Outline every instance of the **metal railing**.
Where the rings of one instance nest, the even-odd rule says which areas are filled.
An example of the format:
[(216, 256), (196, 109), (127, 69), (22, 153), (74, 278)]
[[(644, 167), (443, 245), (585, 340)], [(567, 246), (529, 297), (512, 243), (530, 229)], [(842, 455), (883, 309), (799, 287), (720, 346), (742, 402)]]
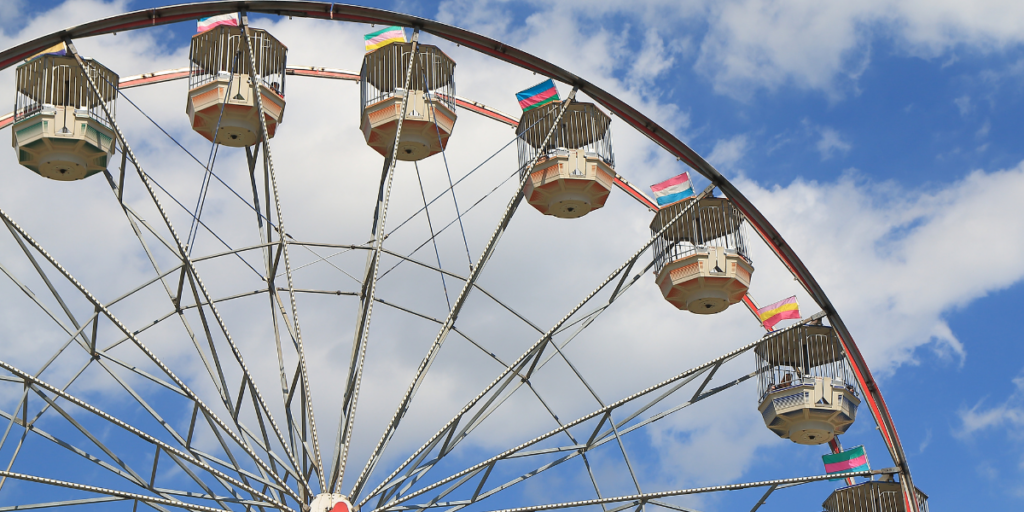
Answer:
[[(838, 489), (831, 494), (822, 505), (823, 512), (905, 512), (906, 506), (901, 486), (898, 482), (874, 481), (870, 481)], [(915, 489), (917, 496), (918, 507), (921, 512), (928, 512), (927, 496), (919, 490)]]
[(519, 162), (521, 175), (529, 170), (524, 168), (540, 154), (542, 163), (544, 157), (567, 156), (569, 150), (582, 149), (587, 156), (599, 158), (610, 166), (615, 167), (610, 128), (610, 118), (592, 103), (573, 103), (566, 110), (557, 129), (545, 147), (539, 147), (550, 129), (561, 107), (562, 102), (553, 102), (524, 113), (517, 128), (517, 138)]
[[(660, 272), (665, 265), (698, 252), (706, 251), (712, 247), (722, 248), (728, 253), (738, 254), (749, 262), (745, 216), (725, 198), (704, 198), (691, 211), (684, 215), (655, 240), (654, 248), (655, 272)], [(650, 226), (652, 235), (657, 233), (663, 228), (662, 223), (671, 220), (694, 200), (690, 199), (671, 204), (659, 210)]]
[(766, 338), (754, 349), (758, 378), (757, 382), (759, 399), (763, 400), (768, 393), (776, 390), (799, 385), (814, 385), (816, 379), (832, 380), (832, 385), (843, 386), (856, 395), (858, 394), (856, 381), (842, 347), (833, 329), (827, 326), (803, 325), (791, 329), (787, 329)]
[(112, 126), (103, 111), (104, 104), (114, 116), (119, 80), (117, 75), (94, 60), (85, 60), (86, 68), (99, 88), (98, 95), (89, 88), (88, 81), (73, 57), (45, 55), (33, 59), (18, 67), (16, 73), (16, 95), (14, 115), (17, 122), (42, 112), (46, 107), (61, 108), (66, 112), (70, 107), (79, 115), (86, 112), (94, 119), (107, 127)]
[[(249, 76), (249, 62), (245, 57), (246, 43), (240, 27), (226, 26), (220, 26), (193, 36), (190, 49), (189, 86), (191, 90), (217, 80), (228, 80), (231, 75)], [(284, 96), (287, 59), (287, 47), (263, 29), (251, 29), (251, 36), (256, 67), (255, 74), (265, 86)]]
[[(392, 43), (365, 55), (360, 73), (361, 81), (361, 108), (364, 109), (368, 106), (403, 93), (409, 61), (411, 57), (411, 43)], [(417, 50), (417, 57), (413, 65), (410, 89), (426, 93), (426, 100), (439, 102), (453, 112), (456, 107), (455, 62), (435, 46), (420, 44)]]

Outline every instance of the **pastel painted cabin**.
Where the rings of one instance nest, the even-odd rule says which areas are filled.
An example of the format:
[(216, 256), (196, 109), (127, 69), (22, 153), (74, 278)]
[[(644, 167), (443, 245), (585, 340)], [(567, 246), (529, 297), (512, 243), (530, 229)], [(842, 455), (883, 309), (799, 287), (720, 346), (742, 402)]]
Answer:
[[(906, 504), (905, 493), (900, 482), (892, 480), (892, 475), (883, 475), (882, 480), (872, 480), (853, 485), (840, 488), (832, 492), (822, 505), (823, 512), (906, 512), (907, 508)], [(920, 489), (914, 488), (917, 499), (918, 511), (923, 512), (929, 512), (928, 497)]]
[(524, 112), (517, 128), (517, 132), (521, 177), (529, 174), (523, 193), (528, 203), (544, 214), (562, 218), (577, 218), (604, 206), (614, 183), (615, 172), (610, 129), (610, 118), (591, 103), (574, 102), (568, 105), (546, 145), (545, 139), (565, 102), (556, 101)]
[(855, 421), (860, 400), (855, 379), (835, 331), (830, 326), (816, 325), (802, 325), (791, 329), (781, 330), (767, 337), (754, 348), (758, 376), (759, 410), (766, 425), (776, 435), (799, 444), (816, 445), (827, 443), (837, 435), (845, 432)]
[(84, 60), (85, 67), (97, 88), (94, 93), (77, 61), (71, 56), (42, 55), (33, 58), (18, 67), (16, 71), (17, 88), (12, 141), (20, 164), (42, 176), (59, 181), (71, 181), (83, 179), (106, 169), (109, 159), (115, 152), (115, 135), (104, 111), (104, 105), (114, 116), (119, 77), (94, 60)]
[[(664, 206), (656, 214), (650, 225), (652, 236), (660, 232), (664, 225), (669, 227), (655, 240), (654, 251), (656, 281), (666, 300), (679, 309), (699, 314), (713, 314), (723, 311), (731, 305), (740, 302), (749, 288), (753, 267), (749, 258), (745, 229), (745, 218), (727, 198), (706, 197), (698, 201), (692, 198)], [(683, 213), (675, 223), (671, 221)]]
[[(360, 127), (367, 145), (385, 157), (390, 155), (398, 130), (398, 121), (402, 116), (402, 101), (408, 97), (407, 105), (398, 146), (397, 159), (404, 161), (418, 161), (443, 151), (452, 133), (456, 119), (455, 62), (434, 45), (419, 44), (412, 65), (411, 78), (407, 76), (412, 50), (412, 43), (392, 42), (365, 55), (361, 71), (361, 110)], [(407, 80), (410, 85), (405, 89)]]
[(262, 131), (255, 93), (261, 94), (263, 108), (262, 112), (269, 138), (273, 138), (282, 119), (285, 106), (285, 80), (288, 49), (265, 30), (250, 28), (250, 35), (256, 66), (255, 74), (250, 72), (250, 64), (245, 37), (240, 27), (222, 25), (193, 36), (190, 51), (189, 91), (186, 111), (193, 129), (208, 140), (230, 147), (246, 147), (262, 141)]

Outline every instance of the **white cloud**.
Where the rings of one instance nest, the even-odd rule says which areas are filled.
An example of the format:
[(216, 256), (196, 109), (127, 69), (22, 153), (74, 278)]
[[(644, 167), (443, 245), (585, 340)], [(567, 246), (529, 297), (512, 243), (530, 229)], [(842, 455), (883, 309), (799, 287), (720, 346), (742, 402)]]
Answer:
[[(743, 99), (764, 88), (771, 91), (785, 85), (821, 91), (834, 100), (858, 91), (857, 81), (870, 63), (872, 45), (875, 40), (895, 41), (898, 54), (943, 59), (949, 64), (957, 57), (948, 53), (962, 47), (981, 52), (998, 52), (1020, 45), (1024, 38), (1024, 7), (1017, 2), (994, 0), (966, 3), (949, 0), (943, 2), (875, 0), (860, 2), (833, 2), (749, 0), (668, 2), (654, 0), (639, 2), (535, 2), (530, 5), (537, 12), (527, 20), (533, 28), (558, 26), (571, 19), (584, 25), (605, 17), (644, 27), (650, 32), (636, 45), (641, 46), (650, 33), (679, 34), (679, 27), (694, 27), (695, 68), (709, 78), (717, 91)], [(442, 21), (455, 22), (500, 37), (517, 32), (510, 24), (510, 6), (502, 2), (452, 1), (442, 2), (439, 14)], [(556, 31), (548, 31), (549, 36), (560, 37)], [(671, 62), (671, 55), (660, 62)]]
[(973, 108), (971, 101), (970, 95), (963, 95), (963, 96), (956, 98), (954, 102), (958, 109), (960, 113), (960, 115), (965, 117), (972, 112)]
[(744, 157), (747, 151), (748, 139), (746, 135), (742, 134), (728, 139), (722, 139), (718, 140), (706, 160), (720, 169), (730, 169)]
[(8, 1), (0, 3), (0, 29), (7, 31), (14, 27), (17, 22), (21, 21), (21, 14), (24, 4), (24, 0), (8, 0)]
[(989, 407), (985, 405), (985, 399), (980, 400), (974, 405), (969, 408), (961, 408), (958, 412), (961, 421), (961, 425), (953, 434), (962, 439), (971, 439), (982, 431), (998, 429), (1004, 429), (1014, 437), (1020, 437), (1019, 432), (1024, 426), (1024, 373), (1011, 380), (1014, 386), (1012, 392), (1002, 403)]
[[(849, 176), (834, 182), (795, 181), (783, 186), (737, 178), (736, 182), (799, 253), (838, 307), (875, 372), (885, 375), (914, 360), (915, 351), (926, 345), (963, 359), (967, 351), (943, 316), (986, 294), (1021, 281), (1024, 241), (984, 233), (1024, 233), (1014, 200), (1024, 194), (1024, 165), (1001, 171), (976, 171), (940, 190), (906, 190)], [(289, 231), (301, 239), (362, 243), (367, 239), (382, 159), (361, 143), (355, 107), (359, 90), (351, 83), (289, 79), (288, 116), (273, 144)], [(544, 217), (522, 205), (480, 283), (541, 327), (549, 327), (648, 237), (649, 214), (615, 190), (606, 209), (574, 222)], [(861, 7), (784, 4), (774, 10), (748, 2), (726, 5), (715, 18), (698, 65), (727, 88), (752, 83), (773, 87), (789, 81), (811, 88), (836, 87), (836, 74), (856, 78), (868, 54), (848, 49), (863, 41)], [(648, 274), (567, 352), (606, 403), (754, 339), (760, 330), (741, 307), (711, 318), (679, 313), (663, 300)], [(664, 102), (650, 85), (668, 74), (688, 50), (659, 47), (668, 31), (644, 35), (638, 60), (623, 44), (621, 34), (581, 23), (588, 16), (624, 12), (628, 8), (602, 2), (586, 12), (572, 4), (549, 7), (567, 16), (532, 15), (521, 28), (503, 24), (499, 4), (444, 3), (440, 14), (532, 50), (605, 87), (645, 112), (653, 112), (678, 134), (690, 128), (681, 107)], [(120, 295), (153, 273), (101, 179), (65, 185), (40, 179), (7, 159), (0, 161), (6, 179), (0, 202), (104, 301)], [(749, 387), (738, 388), (655, 425), (648, 440), (665, 455), (644, 458), (646, 477), (668, 487), (690, 482), (715, 483), (744, 476), (759, 453), (783, 444), (761, 425)], [(362, 463), (438, 327), (434, 323), (376, 306), (352, 467)], [(333, 440), (355, 311), (352, 297), (302, 295), (299, 302), (322, 444)], [(453, 334), (444, 349), (385, 462), (390, 463), (413, 448), (496, 374), (501, 366)], [(291, 48), (291, 63), (358, 69), (363, 27), (304, 20), (267, 22), (266, 26)], [(278, 401), (279, 379), (265, 296), (222, 303), (222, 312), (268, 399)], [(147, 170), (191, 206), (198, 189), (198, 167), (122, 102), (119, 117)], [(183, 40), (170, 47), (151, 31), (81, 41), (80, 47), (124, 75), (180, 66), (186, 59)], [(30, 367), (66, 338), (4, 280), (3, 357)], [(510, 92), (538, 78), (451, 45), (445, 47), (459, 63), (459, 94), (511, 111), (516, 107)], [(477, 292), (457, 326), (507, 362), (540, 336)], [(533, 397), (523, 393), (483, 425), (459, 464), (549, 429), (552, 422)], [(653, 182), (684, 169), (643, 137), (614, 122), (618, 169), (635, 183)], [(462, 112), (447, 157), (456, 177), (511, 138), (511, 131)], [(382, 282), (381, 297), (439, 318), (446, 314), (435, 273), (414, 271), (406, 264)], [(185, 124), (183, 81), (128, 93), (197, 153), (210, 147)], [(214, 396), (202, 366), (174, 318), (148, 330), (145, 339), (206, 396)], [(251, 210), (218, 185), (209, 199), (206, 220), (236, 246), (257, 241)], [(557, 360), (538, 377), (536, 386), (564, 420), (596, 406), (594, 400)], [(808, 314), (812, 303), (766, 248), (757, 243), (754, 249), (756, 272), (751, 294), (764, 300), (798, 294)], [(967, 232), (994, 242), (988, 263), (1002, 272), (977, 274), (973, 279), (941, 279), (952, 269), (972, 268), (971, 256), (946, 250), (950, 233)], [(254, 289), (261, 284), (238, 260), (204, 262), (200, 270), (217, 297)], [(506, 185), (465, 219), (474, 259), (511, 192)], [(508, 151), (459, 190), (461, 202), (484, 195), (515, 167), (515, 156)], [(389, 226), (417, 209), (422, 199), (409, 165), (399, 169)], [(144, 327), (169, 309), (159, 289), (117, 310), (133, 326)], [(295, 273), (300, 287), (353, 291), (359, 285), (319, 263)], [(44, 21), (36, 19), (17, 39), (79, 21), (88, 7), (105, 13), (125, 6), (92, 3)], [(975, 431), (1018, 420), (1012, 404), (986, 409), (981, 403), (966, 414)], [(708, 160), (725, 168), (741, 162), (749, 144), (745, 134), (718, 141)], [(239, 151), (223, 151), (217, 171), (247, 198), (249, 183)], [(461, 237), (454, 228), (441, 237), (442, 260), (453, 273), (467, 271)], [(822, 127), (817, 146), (824, 160), (852, 147), (835, 128)], [(436, 157), (420, 164), (429, 197), (446, 187), (443, 164)], [(388, 241), (392, 248), (411, 249), (427, 230), (421, 217)], [(128, 198), (154, 226), (160, 222), (136, 181), (129, 181)], [(25, 277), (33, 274), (10, 239), (4, 238), (3, 260)], [(356, 252), (335, 257), (336, 264), (359, 276), (365, 255)], [(805, 48), (800, 35), (775, 33), (802, 28), (826, 40), (816, 52)], [(786, 23), (771, 32), (742, 32), (760, 16)], [(642, 19), (673, 10), (643, 3), (632, 7)], [(454, 217), (446, 199), (431, 208), (436, 223)], [(184, 212), (167, 204), (179, 232), (189, 222)], [(309, 253), (292, 247), (293, 267), (315, 260)], [(203, 234), (196, 251), (221, 251), (216, 241)], [(74, 359), (53, 373), (66, 377), (84, 362)], [(751, 369), (744, 359), (728, 369), (741, 376)], [(681, 17), (700, 14), (699, 4), (684, 4)], [(84, 387), (88, 397), (116, 407), (93, 388)], [(93, 309), (77, 301), (73, 310), (87, 317)], [(683, 458), (712, 461), (705, 466), (680, 464)], [(726, 41), (732, 26), (745, 43)], [(835, 22), (837, 35), (824, 33), (825, 22)], [(743, 19), (742, 6), (751, 7), (753, 19)], [(337, 47), (323, 48), (323, 40), (341, 41)], [(100, 336), (117, 338), (106, 324)], [(619, 79), (622, 69), (636, 74)]]
[(849, 3), (825, 3), (800, 1), (772, 2), (764, 0), (738, 0), (719, 4), (712, 11), (709, 32), (702, 44), (698, 68), (712, 78), (718, 90), (743, 97), (760, 88), (774, 89), (784, 84), (825, 91), (832, 99), (857, 90), (856, 81), (869, 64), (872, 41), (876, 38), (893, 39), (901, 53), (935, 59), (961, 45), (983, 52), (998, 52), (1021, 44), (1024, 25), (1024, 8), (1018, 3), (995, 0), (982, 2), (898, 2), (883, 0)]
[(823, 161), (831, 158), (837, 153), (847, 153), (851, 148), (851, 144), (843, 139), (837, 130), (827, 127), (822, 127), (820, 130), (820, 137), (816, 144), (816, 147), (820, 154)]

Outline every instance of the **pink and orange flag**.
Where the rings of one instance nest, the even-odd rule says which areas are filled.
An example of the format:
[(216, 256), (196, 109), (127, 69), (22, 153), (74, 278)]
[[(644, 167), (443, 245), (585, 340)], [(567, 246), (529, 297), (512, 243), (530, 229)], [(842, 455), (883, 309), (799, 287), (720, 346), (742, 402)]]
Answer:
[(801, 317), (796, 297), (794, 296), (788, 298), (758, 309), (757, 314), (764, 327), (770, 330), (780, 321), (786, 319), (798, 319)]

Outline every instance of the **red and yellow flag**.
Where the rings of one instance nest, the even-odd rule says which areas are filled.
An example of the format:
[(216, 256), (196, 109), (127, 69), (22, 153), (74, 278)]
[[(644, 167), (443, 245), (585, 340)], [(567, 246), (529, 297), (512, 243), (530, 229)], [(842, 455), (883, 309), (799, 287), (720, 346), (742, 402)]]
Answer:
[(770, 330), (780, 321), (786, 319), (799, 319), (801, 316), (799, 310), (799, 306), (796, 297), (792, 296), (767, 306), (758, 309), (757, 314), (760, 320), (765, 327)]

